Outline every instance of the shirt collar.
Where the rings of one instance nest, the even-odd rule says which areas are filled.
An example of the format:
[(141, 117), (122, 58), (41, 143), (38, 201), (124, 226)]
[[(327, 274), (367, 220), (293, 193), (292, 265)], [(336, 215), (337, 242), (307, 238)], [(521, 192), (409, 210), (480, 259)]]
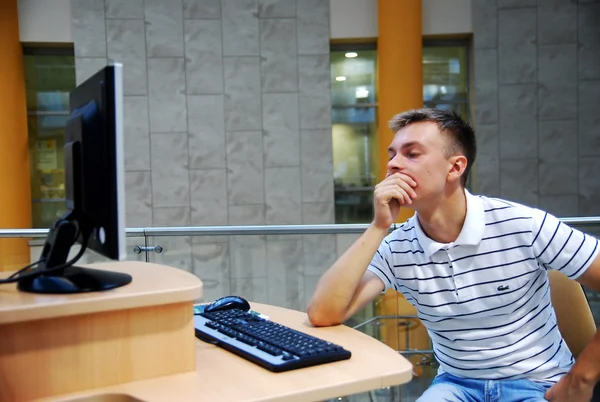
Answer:
[(483, 233), (485, 228), (484, 213), (483, 205), (479, 197), (471, 195), (465, 188), (465, 194), (467, 207), (467, 211), (464, 223), (458, 238), (454, 242), (447, 244), (437, 242), (429, 238), (423, 231), (421, 227), (416, 214), (413, 217), (418, 240), (426, 255), (429, 258), (436, 252), (443, 248), (452, 247), (456, 245), (478, 245), (482, 239)]

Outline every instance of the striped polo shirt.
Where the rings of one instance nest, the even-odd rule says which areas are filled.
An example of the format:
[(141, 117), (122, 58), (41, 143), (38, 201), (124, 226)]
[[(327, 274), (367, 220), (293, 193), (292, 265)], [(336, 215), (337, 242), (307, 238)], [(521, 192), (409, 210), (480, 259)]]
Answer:
[(435, 357), (440, 365), (440, 370), (457, 376), (478, 379), (507, 379), (526, 378), (536, 381), (555, 382), (570, 369), (574, 360), (557, 327), (557, 320), (551, 302), (547, 269), (557, 269), (573, 279), (582, 275), (598, 253), (598, 239), (565, 225), (555, 217), (541, 210), (499, 199), (472, 195), (466, 190), (467, 212), (463, 227), (456, 241), (448, 244), (439, 243), (427, 237), (420, 226), (416, 214), (385, 238), (372, 260), (368, 269), (384, 282), (386, 290), (391, 287), (402, 294), (416, 309), (432, 340)]

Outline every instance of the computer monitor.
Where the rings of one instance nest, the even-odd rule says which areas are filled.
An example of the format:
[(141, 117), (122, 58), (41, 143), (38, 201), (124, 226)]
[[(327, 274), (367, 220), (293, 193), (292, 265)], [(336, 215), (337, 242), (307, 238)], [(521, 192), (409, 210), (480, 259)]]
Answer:
[[(18, 281), (18, 290), (37, 293), (76, 293), (108, 290), (128, 284), (132, 279), (130, 275), (112, 271), (78, 267), (73, 264), (82, 256), (86, 249), (90, 249), (110, 259), (121, 260), (126, 257), (125, 218), (123, 120), (123, 98), (122, 67), (121, 63), (111, 63), (78, 86), (70, 94), (70, 115), (67, 122), (64, 152), (65, 156), (65, 180), (67, 213), (53, 223), (45, 241), (37, 270), (23, 272)], [(70, 249), (76, 242), (82, 245), (79, 252), (72, 260), (67, 261)]]

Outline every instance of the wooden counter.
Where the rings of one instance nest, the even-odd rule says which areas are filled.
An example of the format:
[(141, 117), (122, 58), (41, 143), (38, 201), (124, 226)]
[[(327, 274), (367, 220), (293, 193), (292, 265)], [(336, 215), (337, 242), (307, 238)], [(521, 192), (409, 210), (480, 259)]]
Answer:
[(0, 401), (20, 401), (191, 371), (195, 369), (193, 327), (193, 301), (202, 295), (202, 282), (193, 274), (171, 267), (139, 262), (118, 262), (87, 265), (93, 268), (125, 272), (133, 276), (131, 284), (107, 291), (65, 295), (46, 295), (21, 292), (16, 289), (16, 284), (0, 285)]

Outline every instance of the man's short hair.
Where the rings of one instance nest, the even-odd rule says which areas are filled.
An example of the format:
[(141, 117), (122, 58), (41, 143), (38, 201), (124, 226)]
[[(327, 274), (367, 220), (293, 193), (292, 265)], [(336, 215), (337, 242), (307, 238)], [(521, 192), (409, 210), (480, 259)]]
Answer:
[(453, 111), (431, 108), (411, 110), (398, 114), (391, 119), (389, 123), (389, 127), (394, 133), (407, 126), (415, 123), (426, 122), (432, 122), (437, 124), (441, 132), (448, 134), (446, 153), (446, 158), (461, 153), (467, 158), (467, 165), (461, 179), (462, 185), (465, 185), (471, 168), (475, 160), (476, 154), (476, 142), (473, 128), (461, 118), (459, 114)]

